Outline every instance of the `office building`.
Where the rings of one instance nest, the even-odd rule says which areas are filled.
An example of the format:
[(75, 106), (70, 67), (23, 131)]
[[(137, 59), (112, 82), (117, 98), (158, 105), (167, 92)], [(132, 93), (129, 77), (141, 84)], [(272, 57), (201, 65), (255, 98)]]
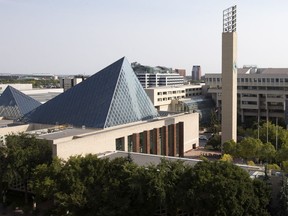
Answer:
[(186, 70), (184, 69), (175, 69), (175, 72), (179, 74), (181, 76), (185, 77), (186, 75)]
[(172, 111), (170, 112), (180, 111), (177, 107), (177, 101), (185, 100), (185, 99), (193, 97), (202, 95), (202, 85), (183, 85), (179, 86), (167, 86), (153, 87), (145, 89), (146, 92), (153, 104), (155, 108), (159, 111)]
[[(238, 68), (237, 88), (238, 110), (238, 115), (241, 122), (243, 123), (248, 120), (258, 121), (258, 119), (269, 120), (275, 122), (277, 117), (279, 121), (285, 121), (286, 125), (288, 124), (286, 116), (288, 112), (287, 106), (288, 92), (288, 68), (257, 68), (257, 66), (245, 66), (242, 68)], [(223, 80), (221, 74), (205, 74), (205, 84), (209, 87), (208, 92), (212, 97), (216, 104), (216, 107), (222, 108), (222, 86)]]
[(131, 63), (132, 67), (143, 88), (157, 87), (160, 86), (174, 86), (183, 85), (184, 83), (184, 77), (174, 71), (170, 68), (159, 66), (156, 67), (144, 66), (138, 63)]
[(192, 81), (197, 81), (201, 80), (202, 74), (201, 70), (201, 66), (197, 65), (194, 65), (192, 69)]

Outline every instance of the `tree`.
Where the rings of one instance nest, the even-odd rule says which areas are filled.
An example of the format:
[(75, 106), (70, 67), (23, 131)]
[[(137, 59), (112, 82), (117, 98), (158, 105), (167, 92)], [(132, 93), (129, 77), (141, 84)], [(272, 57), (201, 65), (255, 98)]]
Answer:
[(268, 162), (268, 163), (273, 161), (274, 160), (276, 155), (276, 151), (274, 147), (271, 143), (266, 143), (262, 145), (260, 149), (260, 160), (265, 161), (263, 162)]
[(288, 187), (287, 183), (288, 185), (287, 177), (284, 176), (282, 180), (282, 184), (279, 196), (279, 204), (280, 208), (278, 214), (278, 215), (283, 216), (284, 216), (288, 215)]
[(231, 162), (233, 162), (233, 157), (229, 154), (225, 154), (221, 157), (220, 161)]
[[(264, 143), (266, 143), (267, 141), (267, 134), (268, 136), (268, 142), (269, 142), (273, 144), (275, 148), (279, 149), (284, 144), (288, 144), (288, 131), (284, 129), (280, 126), (275, 126), (277, 125), (270, 123), (272, 122), (265, 122), (259, 129), (259, 139)], [(256, 138), (258, 135), (258, 129), (254, 130), (254, 137)], [(267, 132), (267, 130), (268, 131), (268, 135)], [(267, 129), (268, 126), (268, 130)], [(277, 137), (277, 141), (276, 140)], [(277, 142), (277, 146), (276, 145)], [(277, 136), (276, 135), (277, 133)]]
[(213, 147), (214, 149), (221, 150), (221, 136), (217, 134), (215, 134), (207, 141), (207, 145), (209, 145)]
[(263, 144), (262, 143), (259, 139), (252, 138), (250, 137), (245, 137), (237, 146), (237, 154), (241, 157), (246, 160), (257, 160), (260, 156), (260, 151)]
[(5, 199), (3, 198), (7, 195), (6, 194), (8, 187), (7, 187), (9, 182), (11, 181), (11, 177), (9, 174), (9, 166), (7, 158), (8, 152), (8, 150), (6, 146), (4, 146), (0, 145), (0, 194), (2, 202), (5, 204)]
[[(186, 207), (190, 212), (194, 212), (200, 215), (260, 215), (257, 213), (261, 211), (261, 215), (268, 215), (266, 208), (269, 202), (269, 190), (268, 192), (262, 183), (257, 185), (258, 189), (254, 188), (253, 180), (250, 179), (248, 173), (240, 168), (232, 164), (218, 161), (218, 162), (198, 162), (193, 169), (188, 170), (187, 174), (183, 176), (184, 185), (181, 185)], [(261, 194), (258, 194), (257, 191), (261, 191)]]
[(288, 173), (288, 161), (286, 160), (287, 161), (282, 161), (282, 165), (281, 163), (282, 167), (282, 170), (286, 173)]
[[(69, 215), (97, 216), (120, 215), (135, 215), (146, 216), (161, 213), (163, 209), (170, 215), (176, 215), (179, 209), (189, 213), (197, 213), (201, 215), (258, 215), (257, 212), (261, 212), (261, 215), (266, 215), (267, 200), (270, 194), (266, 194), (264, 186), (260, 183), (255, 184), (249, 177), (247, 172), (238, 167), (226, 162), (199, 162), (193, 167), (185, 164), (181, 161), (173, 161), (162, 160), (159, 165), (140, 166), (128, 161), (127, 158), (119, 158), (112, 160), (98, 158), (94, 155), (88, 155), (84, 157), (77, 156), (72, 157), (66, 162), (55, 160), (49, 165), (41, 165), (36, 168), (34, 174), (35, 188), (40, 197), (53, 197), (54, 201), (54, 214), (59, 215), (65, 215), (69, 210)], [(43, 185), (45, 188), (42, 194), (40, 189)]]
[(20, 133), (22, 134), (14, 134), (7, 136), (6, 140), (7, 150), (7, 160), (13, 172), (13, 177), (20, 180), (24, 186), (25, 192), (25, 203), (29, 202), (28, 201), (28, 184), (32, 174), (32, 170), (36, 168), (37, 165), (45, 163), (51, 163), (52, 159), (52, 148), (50, 144), (45, 140), (40, 140), (35, 137), (28, 134)]
[(57, 158), (54, 158), (51, 164), (41, 164), (39, 165), (33, 170), (31, 180), (32, 178), (32, 180), (29, 185), (32, 189), (36, 196), (37, 201), (48, 200), (53, 200), (55, 192), (56, 194), (58, 190), (57, 180), (62, 170), (62, 167), (64, 163), (65, 162)]
[(288, 144), (283, 144), (279, 150), (277, 151), (276, 155), (276, 159), (279, 163), (280, 162), (288, 160)]
[(221, 125), (219, 120), (218, 119), (217, 114), (218, 110), (214, 111), (213, 109), (210, 114), (210, 129), (212, 133), (218, 134), (221, 130)]
[(231, 141), (225, 141), (227, 142), (223, 143), (223, 151), (225, 154), (229, 154), (235, 157), (237, 152), (236, 149), (236, 145), (237, 145), (235, 141), (233, 140), (229, 140)]

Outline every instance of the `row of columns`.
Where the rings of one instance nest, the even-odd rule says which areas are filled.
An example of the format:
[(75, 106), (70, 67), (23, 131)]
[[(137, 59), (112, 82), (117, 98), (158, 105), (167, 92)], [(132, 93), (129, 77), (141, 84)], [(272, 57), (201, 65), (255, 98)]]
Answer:
[[(143, 137), (144, 153), (150, 154), (151, 143), (150, 136), (153, 135), (153, 139), (154, 147), (153, 152), (158, 155), (161, 155), (161, 145), (162, 147), (162, 155), (169, 156), (177, 156), (177, 137), (178, 139), (179, 147), (178, 151), (180, 157), (184, 157), (184, 122), (180, 122), (176, 124), (172, 124), (168, 126), (164, 126), (160, 128), (155, 128), (151, 130), (145, 131), (143, 133)], [(140, 134), (135, 132), (132, 136), (133, 148), (133, 152), (140, 152)], [(172, 142), (172, 147), (171, 149), (171, 145), (169, 149), (169, 138), (171, 139), (170, 142)], [(159, 138), (160, 136), (160, 129), (161, 131), (161, 144)], [(177, 132), (177, 126), (178, 128), (178, 135)], [(169, 130), (171, 134), (169, 134)]]

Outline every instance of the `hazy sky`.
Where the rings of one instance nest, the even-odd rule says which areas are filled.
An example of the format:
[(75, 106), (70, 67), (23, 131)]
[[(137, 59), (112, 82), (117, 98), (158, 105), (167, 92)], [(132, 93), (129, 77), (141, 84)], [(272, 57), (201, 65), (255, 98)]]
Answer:
[(203, 73), (221, 72), (221, 45), (222, 23), (222, 10), (237, 4), (238, 63), (238, 68), (246, 64), (253, 64), (259, 67), (288, 67), (288, 11), (288, 0), (240, 0), (236, 1), (222, 0), (68, 0), (0, 0), (0, 73), (41, 73), (64, 74), (76, 74), (81, 73), (92, 74), (126, 55), (130, 63), (136, 61), (144, 65), (155, 66), (159, 65), (175, 68), (184, 68), (190, 73), (193, 65), (201, 65)]

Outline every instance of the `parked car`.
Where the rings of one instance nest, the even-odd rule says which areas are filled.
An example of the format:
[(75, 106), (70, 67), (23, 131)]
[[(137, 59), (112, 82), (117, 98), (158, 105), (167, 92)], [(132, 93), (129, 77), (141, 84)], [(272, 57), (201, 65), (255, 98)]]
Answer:
[(207, 142), (208, 138), (204, 135), (200, 135), (199, 138), (199, 140), (206, 140)]

